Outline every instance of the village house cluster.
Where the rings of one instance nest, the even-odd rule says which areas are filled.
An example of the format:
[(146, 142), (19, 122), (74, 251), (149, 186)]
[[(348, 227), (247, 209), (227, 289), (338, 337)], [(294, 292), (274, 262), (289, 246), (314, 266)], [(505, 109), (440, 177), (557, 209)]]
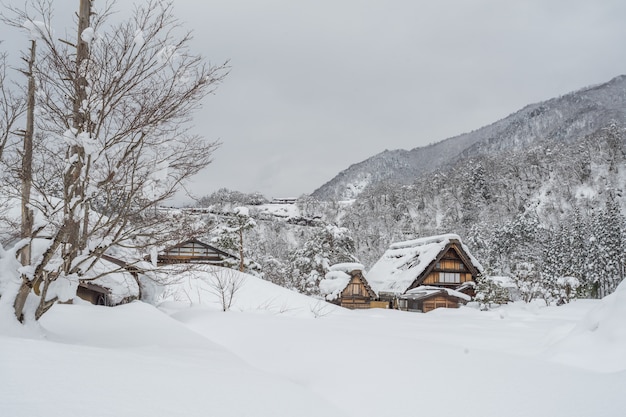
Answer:
[(407, 311), (427, 312), (440, 307), (455, 308), (470, 301), (474, 293), (476, 278), (482, 271), (482, 266), (471, 254), (458, 235), (446, 234), (401, 242), (392, 244), (365, 276), (362, 265), (356, 264), (339, 264), (334, 266), (319, 285), (328, 300), (344, 307), (353, 309), (370, 308), (394, 308)]
[[(366, 274), (363, 265), (356, 263), (335, 264), (320, 283), (321, 294), (330, 302), (351, 309), (388, 308), (425, 313), (438, 308), (456, 308), (473, 299), (477, 276), (482, 272), (482, 266), (471, 254), (458, 235), (447, 234), (393, 243)], [(137, 264), (131, 267), (111, 256), (102, 256), (102, 268), (113, 265), (116, 272), (96, 279), (84, 280), (79, 286), (77, 294), (82, 299), (101, 305), (118, 305), (141, 297), (140, 288), (137, 284), (137, 274), (140, 268)], [(189, 239), (157, 253), (156, 266), (171, 264), (209, 264), (217, 266), (225, 266), (238, 263), (236, 256), (196, 239)], [(143, 260), (154, 265), (155, 260), (148, 256)]]

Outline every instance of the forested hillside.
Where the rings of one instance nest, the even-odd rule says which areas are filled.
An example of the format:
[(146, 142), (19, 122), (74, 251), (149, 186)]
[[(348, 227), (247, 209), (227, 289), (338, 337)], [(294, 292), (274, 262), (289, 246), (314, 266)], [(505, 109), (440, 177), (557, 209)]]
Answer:
[(353, 232), (357, 256), (370, 265), (391, 241), (443, 232), (455, 232), (463, 237), (490, 273), (510, 275), (521, 279), (553, 281), (560, 277), (572, 276), (578, 278), (587, 294), (597, 296), (611, 292), (624, 276), (624, 243), (623, 190), (625, 165), (623, 130), (614, 124), (573, 142), (539, 142), (525, 149), (461, 159), (453, 165), (417, 179), (414, 184), (407, 186), (383, 183), (367, 188), (349, 208), (341, 223)]
[[(369, 267), (378, 259), (391, 242), (442, 233), (458, 233), (491, 274), (512, 276), (524, 298), (554, 300), (563, 279), (573, 283), (579, 296), (600, 297), (613, 291), (624, 276), (626, 245), (623, 190), (626, 177), (625, 141), (626, 77), (620, 76), (607, 83), (530, 106), (490, 126), (427, 147), (409, 151), (387, 151), (348, 169), (310, 196), (302, 196), (297, 203), (297, 215), (269, 216), (253, 209), (249, 213), (257, 219), (256, 227), (247, 231), (246, 251), (260, 274), (269, 280), (313, 294), (330, 263), (357, 260)], [(431, 161), (428, 169), (416, 167), (419, 161)], [(252, 194), (249, 199), (253, 207), (262, 203)], [(345, 201), (337, 197), (347, 195), (355, 198)], [(216, 192), (212, 206), (221, 198)], [(235, 200), (244, 204), (239, 195)]]

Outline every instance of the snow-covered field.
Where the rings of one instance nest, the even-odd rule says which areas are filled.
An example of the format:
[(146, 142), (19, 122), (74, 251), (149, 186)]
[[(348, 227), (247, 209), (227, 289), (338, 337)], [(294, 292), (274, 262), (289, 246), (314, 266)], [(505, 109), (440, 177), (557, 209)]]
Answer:
[(456, 310), (436, 310), (427, 314), (382, 310), (348, 311), (331, 306), (324, 308), (319, 302), (249, 277), (234, 301), (231, 311), (223, 312), (202, 283), (190, 284), (158, 308), (142, 302), (111, 308), (83, 304), (55, 306), (36, 326), (21, 327), (4, 319), (0, 324), (0, 415), (10, 417), (125, 416), (291, 416), (381, 416), (430, 414), (448, 416), (623, 416), (626, 409), (626, 285), (622, 285), (615, 294), (601, 301), (580, 300), (562, 307), (514, 304), (486, 313), (467, 307)]

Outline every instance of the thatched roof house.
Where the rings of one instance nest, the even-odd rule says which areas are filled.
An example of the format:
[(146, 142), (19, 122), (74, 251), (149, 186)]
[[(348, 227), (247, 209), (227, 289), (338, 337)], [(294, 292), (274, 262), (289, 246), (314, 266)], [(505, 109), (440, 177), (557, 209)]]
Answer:
[[(471, 254), (458, 235), (447, 234), (400, 242), (392, 244), (389, 248), (367, 274), (369, 283), (381, 299), (407, 301), (398, 303), (398, 307), (403, 309), (424, 311), (424, 299), (440, 296), (436, 307), (454, 307), (467, 301), (466, 296), (459, 296), (455, 293), (473, 294), (473, 282), (482, 269), (480, 264)], [(427, 290), (424, 286), (435, 288), (435, 290)], [(422, 287), (419, 291), (410, 291)]]

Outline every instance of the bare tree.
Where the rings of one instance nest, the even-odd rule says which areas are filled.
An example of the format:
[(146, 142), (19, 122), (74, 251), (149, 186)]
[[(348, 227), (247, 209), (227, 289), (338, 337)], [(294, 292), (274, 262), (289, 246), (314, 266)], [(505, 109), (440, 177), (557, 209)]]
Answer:
[[(19, 91), (16, 92), (9, 80), (8, 73), (7, 53), (0, 53), (0, 189), (3, 195), (8, 195), (8, 190), (6, 186), (11, 180), (11, 157), (7, 157), (7, 155), (15, 152), (17, 144), (17, 126), (25, 111), (25, 104), (24, 95)], [(8, 219), (0, 213), (0, 217), (6, 222)], [(17, 230), (13, 237), (19, 237)], [(0, 209), (4, 205), (0, 201)]]
[(5, 148), (11, 136), (11, 132), (18, 120), (24, 111), (24, 101), (21, 96), (14, 94), (9, 85), (7, 74), (7, 55), (3, 52), (0, 56), (0, 160), (2, 160)]
[(37, 196), (29, 204), (44, 217), (50, 243), (33, 268), (32, 276), (24, 279), (15, 307), (16, 316), (22, 321), (25, 298), (37, 287), (40, 296), (35, 318), (45, 313), (56, 300), (45, 297), (49, 288), (59, 276), (78, 280), (112, 246), (140, 249), (156, 244), (164, 236), (163, 223), (156, 210), (157, 205), (172, 196), (183, 182), (209, 164), (218, 142), (208, 142), (190, 132), (192, 115), (200, 106), (202, 98), (211, 93), (227, 73), (227, 64), (214, 66), (189, 51), (190, 33), (183, 30), (172, 14), (172, 4), (154, 0), (136, 7), (130, 19), (120, 23), (110, 23), (110, 4), (102, 10), (91, 10), (93, 1), (80, 0), (77, 40), (58, 40), (52, 32), (52, 0), (33, 0), (27, 9), (9, 9), (13, 16), (9, 21), (14, 27), (26, 25), (38, 36), (38, 50), (33, 71), (37, 86), (38, 108), (35, 128), (41, 138), (33, 154), (33, 191)]
[(209, 287), (209, 292), (218, 298), (223, 311), (228, 311), (231, 307), (236, 295), (245, 283), (246, 276), (235, 270), (228, 268), (221, 268), (215, 267), (210, 270), (207, 277), (206, 274), (204, 280)]

